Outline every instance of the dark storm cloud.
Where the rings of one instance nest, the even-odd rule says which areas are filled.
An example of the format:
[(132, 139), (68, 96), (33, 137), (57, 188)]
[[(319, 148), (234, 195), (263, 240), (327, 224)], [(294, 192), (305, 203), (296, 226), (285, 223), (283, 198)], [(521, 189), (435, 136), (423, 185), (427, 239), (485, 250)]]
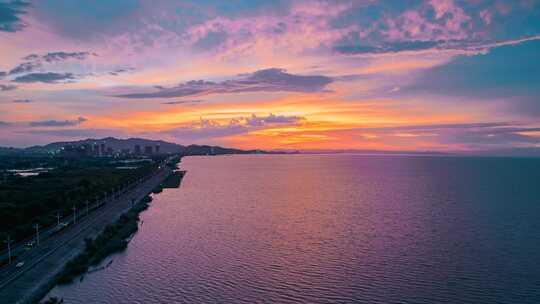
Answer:
[(200, 80), (195, 80), (180, 84), (177, 86), (168, 88), (162, 87), (158, 87), (159, 91), (148, 93), (135, 93), (118, 95), (115, 97), (132, 98), (168, 98), (190, 96), (199, 96), (211, 94), (221, 94), (245, 92), (318, 92), (323, 91), (326, 86), (334, 81), (331, 77), (323, 76), (309, 76), (289, 74), (284, 69), (271, 68), (244, 75), (238, 79), (228, 80), (221, 82), (216, 82)]
[(65, 120), (61, 121), (57, 120), (50, 120), (38, 121), (30, 122), (30, 126), (35, 127), (58, 127), (75, 126), (79, 125), (87, 121), (87, 119), (83, 117), (79, 117), (78, 119), (74, 120)]
[(21, 19), (21, 16), (25, 14), (27, 9), (30, 5), (27, 1), (17, 0), (12, 0), (14, 1), (0, 2), (0, 31), (9, 32), (14, 32), (22, 30), (26, 25)]
[(60, 73), (49, 72), (45, 73), (32, 73), (17, 77), (12, 81), (22, 83), (33, 83), (37, 82), (53, 84), (51, 83), (58, 83), (75, 80), (75, 76), (71, 73)]

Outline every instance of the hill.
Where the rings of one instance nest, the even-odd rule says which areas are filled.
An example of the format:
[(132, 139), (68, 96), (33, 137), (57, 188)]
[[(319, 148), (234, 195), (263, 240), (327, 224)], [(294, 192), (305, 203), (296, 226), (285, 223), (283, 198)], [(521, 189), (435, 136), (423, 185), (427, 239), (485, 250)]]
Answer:
[(68, 147), (78, 147), (89, 146), (91, 147), (104, 145), (107, 149), (109, 148), (116, 152), (128, 150), (133, 153), (137, 146), (143, 151), (145, 147), (155, 147), (159, 146), (159, 153), (175, 154), (180, 153), (187, 155), (228, 154), (239, 154), (264, 153), (263, 151), (253, 150), (244, 150), (205, 145), (191, 145), (185, 146), (160, 140), (154, 140), (139, 138), (120, 139), (112, 137), (105, 137), (107, 138), (95, 139), (91, 138), (77, 141), (63, 142), (56, 142), (41, 146), (33, 146), (22, 150), (28, 153), (54, 153), (62, 150)]

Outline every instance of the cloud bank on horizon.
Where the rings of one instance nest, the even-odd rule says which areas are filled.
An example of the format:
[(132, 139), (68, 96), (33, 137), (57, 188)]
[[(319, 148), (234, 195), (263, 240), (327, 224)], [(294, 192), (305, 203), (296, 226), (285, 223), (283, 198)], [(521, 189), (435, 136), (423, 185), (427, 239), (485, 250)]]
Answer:
[(181, 143), (204, 143), (228, 145), (242, 148), (435, 150), (446, 151), (540, 148), (540, 0), (294, 0), (262, 0), (132, 1), (0, 0), (0, 145), (25, 146), (59, 140), (72, 140), (90, 136), (148, 136)]

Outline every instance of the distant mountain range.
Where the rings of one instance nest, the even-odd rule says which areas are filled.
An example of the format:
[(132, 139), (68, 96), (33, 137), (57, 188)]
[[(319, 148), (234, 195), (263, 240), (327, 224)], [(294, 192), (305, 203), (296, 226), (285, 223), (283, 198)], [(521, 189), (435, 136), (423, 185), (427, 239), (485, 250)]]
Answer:
[(471, 156), (492, 156), (515, 157), (540, 157), (540, 147), (496, 149), (490, 150), (461, 152), (411, 151), (392, 151), (370, 150), (344, 149), (340, 150), (332, 149), (298, 150), (265, 151), (261, 150), (245, 150), (206, 145), (181, 145), (160, 140), (153, 140), (138, 138), (119, 139), (112, 137), (97, 139), (86, 139), (77, 141), (61, 142), (56, 142), (41, 146), (34, 146), (26, 148), (16, 148), (0, 147), (0, 155), (13, 154), (34, 154), (53, 153), (61, 150), (66, 147), (78, 147), (88, 145), (92, 146), (104, 144), (106, 147), (116, 151), (128, 150), (133, 152), (136, 146), (140, 147), (143, 152), (146, 146), (159, 147), (161, 153), (181, 153), (185, 155), (230, 154), (253, 154), (257, 153), (268, 154), (360, 154), (387, 155), (410, 155)]
[(138, 145), (143, 151), (146, 146), (154, 147), (159, 146), (160, 153), (181, 153), (185, 155), (228, 154), (243, 154), (266, 153), (266, 151), (254, 150), (243, 150), (231, 148), (226, 148), (218, 146), (200, 145), (190, 145), (186, 146), (159, 140), (153, 140), (138, 138), (119, 139), (112, 137), (97, 139), (86, 139), (77, 141), (61, 142), (56, 142), (41, 146), (34, 146), (20, 149), (14, 148), (6, 148), (0, 147), (0, 154), (13, 153), (52, 153), (60, 151), (66, 147), (78, 147), (88, 145), (92, 147), (96, 145), (105, 145), (106, 148), (110, 148), (115, 151), (130, 150), (132, 153)]

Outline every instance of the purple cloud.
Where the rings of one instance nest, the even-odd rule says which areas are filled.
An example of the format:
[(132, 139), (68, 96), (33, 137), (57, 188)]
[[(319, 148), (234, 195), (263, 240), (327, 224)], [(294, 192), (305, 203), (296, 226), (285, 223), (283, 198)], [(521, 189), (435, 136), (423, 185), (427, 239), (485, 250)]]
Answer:
[(17, 89), (17, 86), (15, 85), (10, 85), (0, 84), (0, 91), (9, 91)]
[(62, 61), (71, 60), (83, 60), (87, 59), (91, 55), (97, 56), (98, 55), (88, 52), (66, 52), (60, 51), (58, 52), (50, 52), (43, 55), (35, 54), (31, 54), (23, 57), (24, 62), (18, 65), (9, 71), (9, 75), (13, 75), (17, 74), (28, 73), (33, 71), (42, 67), (44, 63), (48, 63), (48, 64)]
[(27, 8), (31, 5), (27, 1), (19, 0), (14, 0), (12, 1), (6, 1), (0, 2), (0, 31), (9, 32), (14, 32), (22, 30), (27, 25), (22, 21), (21, 16), (25, 14)]
[(131, 98), (168, 98), (190, 96), (199, 96), (213, 94), (221, 94), (245, 92), (322, 92), (326, 86), (334, 81), (331, 77), (317, 75), (315, 76), (296, 75), (287, 73), (284, 69), (271, 68), (244, 75), (238, 79), (228, 80), (221, 82), (216, 82), (200, 80), (189, 81), (170, 88), (158, 87), (159, 91), (148, 93), (135, 93), (116, 95), (116, 97)]
[(78, 119), (74, 120), (62, 120), (64, 121), (52, 120), (38, 121), (30, 122), (30, 126), (35, 127), (59, 127), (72, 126), (76, 126), (81, 124), (87, 121), (87, 119), (83, 117), (79, 117)]
[(56, 83), (61, 83), (67, 81), (71, 81), (75, 79), (75, 76), (71, 73), (60, 73), (49, 72), (45, 73), (32, 73), (17, 77), (12, 81), (20, 83), (33, 83), (37, 82), (53, 84)]
[(134, 68), (129, 67), (125, 68), (119, 68), (114, 70), (108, 73), (110, 74), (108, 75), (117, 76), (121, 74), (132, 72), (136, 69)]
[(37, 61), (36, 62), (32, 61), (33, 62), (25, 62), (18, 65), (12, 69), (10, 70), (9, 75), (19, 74), (26, 73), (33, 71), (38, 68), (42, 67), (42, 63)]
[(178, 100), (180, 101), (164, 102), (162, 104), (172, 105), (183, 104), (200, 103), (204, 101), (202, 100)]
[(294, 124), (300, 121), (306, 119), (299, 116), (295, 116), (275, 115), (271, 113), (267, 117), (261, 116), (257, 116), (254, 114), (250, 117), (245, 119), (246, 121), (246, 125), (255, 127), (268, 125), (275, 124)]
[(29, 103), (34, 102), (30, 99), (17, 99), (12, 101), (14, 102), (12, 103)]
[(443, 50), (484, 51), (494, 44), (537, 36), (540, 32), (540, 23), (532, 21), (540, 17), (538, 10), (540, 3), (532, 1), (392, 1), (381, 1), (361, 2), (347, 1), (349, 7), (333, 18), (330, 23), (333, 29), (338, 29), (343, 33), (332, 45), (336, 52), (346, 54), (370, 54), (393, 53), (408, 51)]
[(219, 138), (242, 134), (261, 129), (268, 128), (278, 125), (294, 125), (305, 119), (304, 117), (268, 114), (268, 116), (257, 116), (253, 114), (249, 117), (242, 117), (234, 118), (226, 123), (219, 123), (218, 121), (206, 119), (202, 119), (194, 122), (189, 126), (172, 129), (164, 132), (175, 137), (183, 139), (193, 139), (191, 140), (206, 138)]
[[(250, 130), (246, 127), (241, 125), (235, 124), (228, 124), (226, 125), (208, 125), (201, 127), (185, 127), (177, 128), (170, 130), (166, 131), (165, 133), (179, 139), (188, 140), (195, 140), (213, 138), (218, 138), (225, 137), (247, 133)], [(207, 123), (203, 119), (201, 123)]]
[(71, 59), (81, 60), (85, 60), (87, 58), (91, 55), (89, 52), (51, 52), (42, 56), (41, 58), (45, 61), (50, 63), (51, 62), (61, 61)]

